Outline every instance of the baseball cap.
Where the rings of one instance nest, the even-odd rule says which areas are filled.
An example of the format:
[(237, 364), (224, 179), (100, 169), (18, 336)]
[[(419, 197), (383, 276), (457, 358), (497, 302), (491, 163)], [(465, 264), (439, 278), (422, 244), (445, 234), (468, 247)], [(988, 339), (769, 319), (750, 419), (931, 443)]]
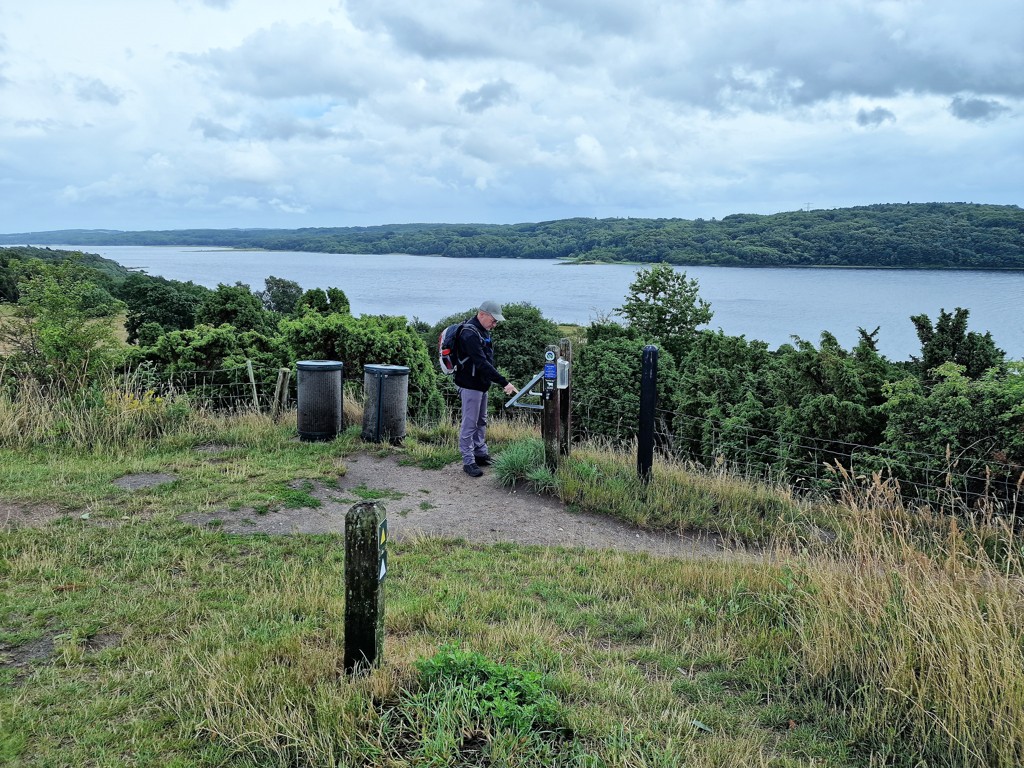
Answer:
[(502, 306), (496, 301), (489, 300), (484, 302), (480, 305), (479, 310), (492, 316), (497, 322), (503, 322), (505, 319), (502, 313)]

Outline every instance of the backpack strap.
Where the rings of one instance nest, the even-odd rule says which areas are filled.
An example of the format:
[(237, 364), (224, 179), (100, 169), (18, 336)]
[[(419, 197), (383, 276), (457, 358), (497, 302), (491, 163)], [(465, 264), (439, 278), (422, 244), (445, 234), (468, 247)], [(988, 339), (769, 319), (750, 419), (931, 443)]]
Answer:
[[(472, 318), (468, 318), (460, 323), (457, 327), (454, 335), (453, 344), (453, 351), (455, 354), (455, 359), (458, 365), (463, 365), (465, 361), (469, 359), (468, 357), (461, 357), (459, 354), (459, 337), (461, 332), (468, 326), (480, 339), (483, 344), (483, 337), (475, 326), (471, 325)], [(472, 375), (475, 376), (475, 365)]]

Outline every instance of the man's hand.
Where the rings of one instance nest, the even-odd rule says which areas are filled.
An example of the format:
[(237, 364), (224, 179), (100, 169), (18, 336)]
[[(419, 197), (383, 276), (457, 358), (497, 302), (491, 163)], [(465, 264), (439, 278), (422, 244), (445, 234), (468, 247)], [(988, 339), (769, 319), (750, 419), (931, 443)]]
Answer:
[(519, 390), (511, 383), (507, 383), (503, 389), (506, 394), (511, 395), (516, 394)]

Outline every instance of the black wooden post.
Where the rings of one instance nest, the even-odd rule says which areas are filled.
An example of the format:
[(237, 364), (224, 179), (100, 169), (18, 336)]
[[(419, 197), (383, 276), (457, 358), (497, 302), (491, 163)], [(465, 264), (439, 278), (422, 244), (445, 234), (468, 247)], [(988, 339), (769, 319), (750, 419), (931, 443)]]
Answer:
[(380, 502), (367, 501), (353, 505), (345, 516), (345, 591), (344, 664), (346, 672), (351, 673), (379, 664), (382, 656), (384, 633), (384, 594), (383, 583), (387, 570), (387, 529), (386, 510)]
[(560, 347), (552, 345), (547, 347), (545, 354), (543, 389), (542, 439), (544, 444), (545, 464), (551, 472), (557, 471), (559, 459), (561, 423), (560, 402), (560, 391), (556, 387), (557, 369), (557, 359)]
[(559, 451), (560, 455), (566, 457), (570, 454), (571, 442), (571, 378), (572, 348), (571, 341), (567, 338), (561, 338), (559, 346), (559, 354), (557, 365), (565, 370), (557, 370), (557, 387), (559, 391), (560, 426), (560, 436)]
[(637, 465), (639, 478), (645, 483), (649, 482), (653, 465), (655, 412), (657, 405), (657, 373), (658, 347), (648, 345), (643, 348), (639, 420)]

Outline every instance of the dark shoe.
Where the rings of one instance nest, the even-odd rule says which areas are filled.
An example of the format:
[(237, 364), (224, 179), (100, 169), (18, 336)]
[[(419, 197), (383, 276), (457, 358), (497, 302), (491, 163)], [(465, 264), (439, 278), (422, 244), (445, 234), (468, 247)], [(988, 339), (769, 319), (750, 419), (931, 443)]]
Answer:
[(493, 464), (493, 460), (490, 455), (474, 455), (475, 463), (480, 466), (490, 466)]
[(472, 477), (479, 477), (483, 475), (483, 472), (480, 468), (475, 462), (470, 464), (466, 464), (463, 466), (463, 470)]

